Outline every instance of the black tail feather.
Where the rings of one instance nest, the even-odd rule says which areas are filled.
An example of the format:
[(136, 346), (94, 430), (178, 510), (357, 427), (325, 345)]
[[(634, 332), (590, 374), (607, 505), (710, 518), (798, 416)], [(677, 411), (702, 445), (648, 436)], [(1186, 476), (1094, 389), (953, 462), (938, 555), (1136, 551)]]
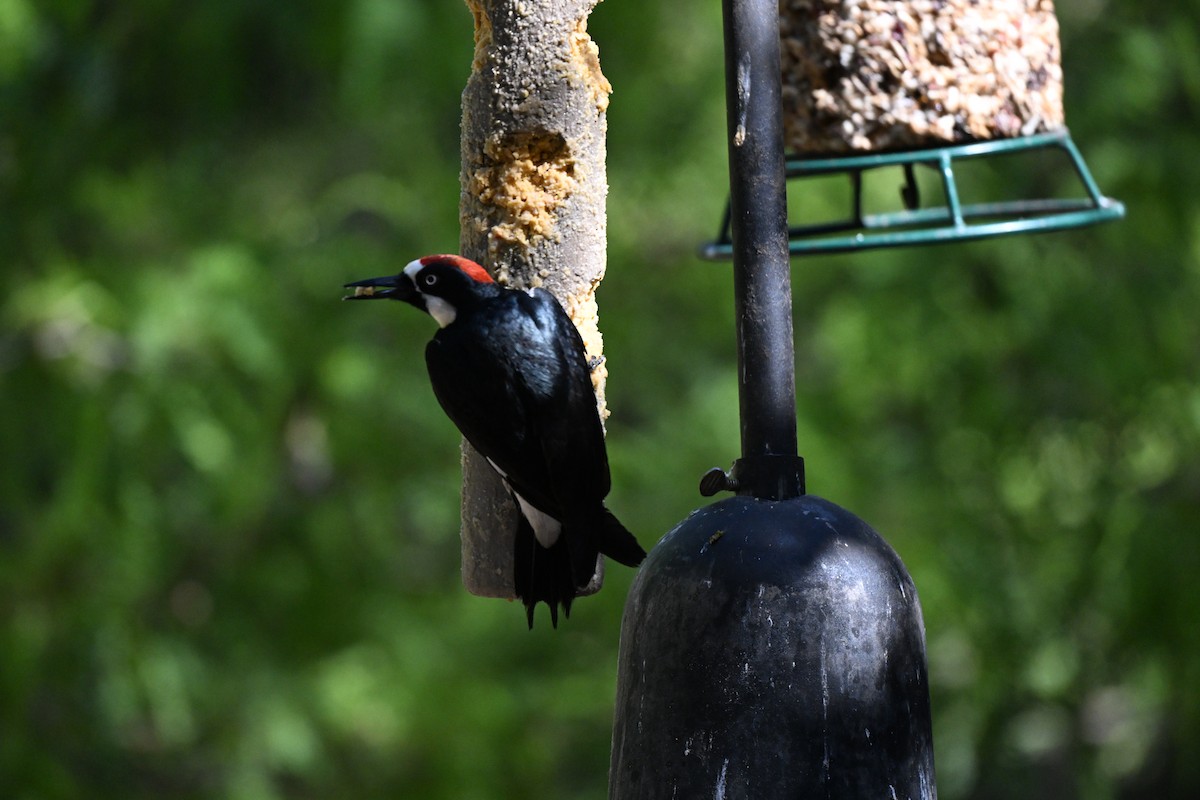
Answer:
[(557, 627), (559, 605), (568, 619), (571, 605), (578, 591), (586, 588), (596, 571), (598, 554), (603, 554), (626, 566), (637, 567), (647, 555), (633, 535), (605, 508), (598, 522), (583, 526), (565, 525), (562, 533), (550, 548), (543, 547), (537, 540), (529, 521), (520, 513), (514, 545), (514, 590), (525, 606), (529, 628), (533, 627), (534, 609), (537, 602), (544, 602), (550, 609), (552, 627)]
[(637, 541), (633, 534), (626, 529), (608, 509), (603, 508), (604, 515), (596, 544), (599, 552), (626, 566), (637, 567), (643, 561), (647, 554)]
[[(561, 536), (550, 548), (545, 548), (537, 541), (531, 526), (523, 515), (519, 515), (519, 521), (514, 544), (514, 584), (515, 592), (525, 606), (529, 628), (533, 627), (534, 608), (537, 602), (545, 602), (550, 610), (552, 627), (557, 627), (559, 605), (568, 619), (571, 605), (579, 585), (586, 585), (591, 576), (591, 572), (577, 584), (572, 565), (572, 556), (565, 536)], [(591, 561), (594, 566), (596, 556), (594, 549)]]

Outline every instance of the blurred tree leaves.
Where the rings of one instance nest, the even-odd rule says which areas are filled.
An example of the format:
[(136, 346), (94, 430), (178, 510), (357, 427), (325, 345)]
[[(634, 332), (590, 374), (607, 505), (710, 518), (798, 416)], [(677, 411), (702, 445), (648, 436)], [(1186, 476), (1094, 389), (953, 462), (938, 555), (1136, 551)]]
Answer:
[[(456, 247), (459, 97), (472, 55), (470, 14), (460, 4), (410, 1), (169, 3), (0, 0), (0, 661), (0, 795), (17, 798), (274, 797), (579, 798), (604, 794), (619, 615), (631, 575), (618, 567), (560, 630), (526, 632), (519, 607), (465, 595), (457, 582), (457, 437), (432, 400), (421, 359), (429, 321), (397, 309), (338, 304), (342, 281), (392, 272), (413, 256)], [(1068, 120), (1102, 188), (1128, 204), (1126, 222), (1073, 233), (795, 263), (800, 433), (813, 491), (852, 509), (884, 533), (905, 558), (922, 593), (929, 638), (939, 782), (943, 798), (1194, 797), (1200, 776), (1186, 755), (1200, 745), (1200, 545), (1200, 383), (1200, 257), (1197, 142), (1196, 2), (1158, 8), (1104, 0), (1062, 6)], [(694, 261), (695, 244), (713, 235), (725, 198), (719, 7), (667, 0), (649, 5), (602, 3), (589, 25), (615, 90), (610, 111), (610, 273), (600, 294), (610, 371), (612, 506), (648, 545), (696, 506), (699, 474), (738, 455), (732, 304), (728, 268)], [(1053, 185), (1059, 172), (981, 174), (986, 191)], [(818, 215), (838, 201), (833, 186), (790, 198), (798, 213)]]

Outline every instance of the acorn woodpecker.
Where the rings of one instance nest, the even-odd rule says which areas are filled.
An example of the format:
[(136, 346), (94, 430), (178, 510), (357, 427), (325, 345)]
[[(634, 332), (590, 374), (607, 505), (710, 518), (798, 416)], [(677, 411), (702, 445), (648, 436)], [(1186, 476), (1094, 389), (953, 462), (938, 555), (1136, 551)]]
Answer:
[(430, 314), (440, 327), (426, 347), (426, 362), (435, 396), (450, 419), (499, 474), (518, 507), (513, 569), (515, 594), (523, 601), (531, 629), (536, 602), (543, 601), (550, 607), (552, 625), (556, 627), (559, 604), (568, 617), (572, 600), (592, 580), (599, 553), (635, 568), (647, 555), (632, 534), (608, 511), (603, 502), (610, 489), (609, 465), (585, 347), (575, 326), (556, 299), (542, 288), (525, 291), (503, 288), (476, 262), (454, 255), (432, 255), (412, 261), (396, 276), (367, 279), (346, 284), (348, 300), (387, 299), (404, 301)]

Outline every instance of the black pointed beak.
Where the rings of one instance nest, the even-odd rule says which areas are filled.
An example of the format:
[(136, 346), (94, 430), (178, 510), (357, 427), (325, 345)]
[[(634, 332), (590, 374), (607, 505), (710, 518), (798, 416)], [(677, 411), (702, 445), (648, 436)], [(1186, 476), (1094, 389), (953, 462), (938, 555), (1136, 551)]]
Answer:
[(345, 284), (343, 288), (354, 291), (344, 296), (343, 300), (389, 299), (412, 302), (417, 294), (415, 287), (411, 279), (404, 272), (397, 275), (366, 279)]

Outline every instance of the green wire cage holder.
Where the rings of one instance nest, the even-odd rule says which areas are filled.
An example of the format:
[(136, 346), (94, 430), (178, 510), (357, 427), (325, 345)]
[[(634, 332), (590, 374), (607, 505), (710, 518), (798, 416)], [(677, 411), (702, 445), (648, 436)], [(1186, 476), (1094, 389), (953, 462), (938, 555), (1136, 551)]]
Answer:
[[(849, 175), (851, 190), (849, 215), (841, 220), (789, 227), (789, 250), (792, 255), (847, 252), (876, 248), (964, 241), (1012, 234), (1071, 229), (1124, 217), (1124, 204), (1102, 195), (1066, 128), (1031, 136), (917, 150), (842, 157), (800, 157), (787, 160), (786, 171), (788, 182), (838, 174)], [(1071, 198), (1038, 198), (963, 204), (954, 166), (959, 162), (1040, 150), (1059, 150), (1069, 158), (1086, 196)], [(867, 171), (890, 167), (903, 168), (902, 210), (870, 214), (864, 212), (863, 176)], [(938, 173), (946, 204), (922, 208), (915, 167), (930, 168)], [(732, 257), (730, 209), (727, 204), (718, 239), (700, 249), (702, 258), (723, 261)]]

